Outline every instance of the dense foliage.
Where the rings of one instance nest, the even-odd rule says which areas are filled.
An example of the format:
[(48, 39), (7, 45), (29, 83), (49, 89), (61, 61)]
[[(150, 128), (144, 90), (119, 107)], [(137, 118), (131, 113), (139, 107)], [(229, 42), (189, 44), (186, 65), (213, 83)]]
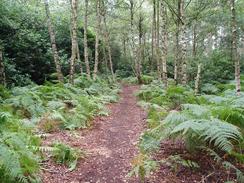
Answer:
[(90, 126), (90, 120), (96, 115), (109, 115), (104, 105), (109, 102), (114, 102), (118, 100), (119, 85), (100, 79), (95, 82), (88, 81), (84, 78), (80, 77), (75, 80), (75, 85), (65, 84), (55, 84), (49, 83), (39, 86), (34, 84), (23, 87), (16, 87), (11, 90), (2, 89), (0, 112), (1, 137), (0, 158), (1, 156), (0, 166), (1, 168), (0, 179), (6, 182), (26, 182), (39, 179), (34, 175), (38, 172), (41, 159), (40, 153), (44, 150), (50, 150), (58, 163), (67, 163), (70, 168), (74, 168), (80, 153), (75, 151), (60, 143), (54, 144), (54, 148), (42, 147), (41, 143), (40, 134), (56, 131), (62, 129), (67, 129), (86, 128)]
[[(147, 169), (147, 171), (157, 167), (150, 160), (150, 153), (160, 148), (161, 141), (168, 139), (179, 139), (183, 140), (188, 151), (191, 152), (196, 153), (200, 151), (204, 151), (215, 157), (218, 161), (222, 161), (223, 165), (227, 164), (226, 168), (233, 168), (236, 172), (238, 181), (243, 182), (244, 177), (240, 170), (230, 163), (223, 160), (223, 156), (227, 154), (235, 159), (235, 162), (243, 163), (244, 131), (244, 111), (243, 107), (244, 93), (237, 97), (233, 89), (228, 89), (232, 84), (221, 85), (219, 88), (216, 87), (215, 95), (211, 93), (211, 95), (203, 93), (199, 96), (195, 96), (193, 91), (189, 88), (178, 86), (171, 84), (166, 88), (158, 81), (153, 81), (151, 84), (142, 86), (137, 95), (141, 100), (140, 105), (147, 107), (149, 111), (147, 123), (148, 123), (148, 129), (141, 137), (139, 145), (144, 161), (135, 164), (135, 168)], [(146, 176), (135, 170), (132, 172), (143, 177)], [(211, 89), (203, 91), (209, 93)], [(183, 166), (186, 162), (182, 162)], [(152, 164), (148, 167), (148, 163)]]

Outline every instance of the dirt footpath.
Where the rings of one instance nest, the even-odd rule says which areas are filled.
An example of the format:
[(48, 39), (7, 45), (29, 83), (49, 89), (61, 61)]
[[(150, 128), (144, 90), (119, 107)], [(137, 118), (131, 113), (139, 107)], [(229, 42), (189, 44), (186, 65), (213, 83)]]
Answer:
[(72, 132), (61, 132), (53, 134), (48, 139), (48, 141), (58, 140), (84, 150), (87, 152), (87, 158), (79, 162), (75, 170), (69, 173), (63, 165), (56, 165), (50, 160), (44, 164), (46, 171), (43, 172), (42, 177), (44, 183), (79, 183), (108, 183), (139, 182), (136, 180), (126, 178), (127, 173), (131, 170), (131, 161), (138, 152), (136, 145), (146, 120), (146, 112), (140, 108), (137, 104), (136, 98), (133, 94), (140, 88), (137, 86), (124, 86), (121, 93), (121, 98), (119, 102), (108, 106), (111, 114), (107, 117), (102, 117), (96, 118), (93, 122), (93, 128), (85, 131), (84, 130)]

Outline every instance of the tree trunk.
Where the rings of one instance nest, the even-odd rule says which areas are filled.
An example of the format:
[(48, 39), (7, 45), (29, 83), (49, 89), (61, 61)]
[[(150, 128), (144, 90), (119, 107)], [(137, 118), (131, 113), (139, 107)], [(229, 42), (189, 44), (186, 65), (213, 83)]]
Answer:
[(80, 68), (80, 72), (81, 76), (83, 73), (83, 69), (80, 56), (79, 46), (77, 42), (77, 58)]
[[(103, 43), (102, 48), (104, 58), (105, 66), (105, 71), (107, 75), (108, 73), (108, 63), (106, 49), (106, 47)], [(103, 38), (103, 42), (105, 43), (105, 41), (106, 43), (105, 38)], [(104, 37), (105, 37), (106, 36), (102, 36)], [(104, 35), (106, 34), (102, 34)]]
[(155, 34), (154, 21), (154, 17), (152, 23), (151, 38), (151, 56), (150, 71), (153, 72), (154, 70), (154, 66), (153, 68), (154, 64), (154, 56), (155, 58), (154, 49), (154, 43), (155, 39), (154, 34), (155, 36), (154, 32)]
[(74, 84), (74, 77), (75, 63), (77, 56), (77, 43), (78, 45), (77, 38), (77, 17), (78, 1), (76, 0), (70, 0), (71, 2), (71, 22), (72, 26), (71, 37), (71, 41), (72, 45), (71, 48), (72, 50), (70, 62), (70, 77), (69, 79), (71, 84)]
[(139, 84), (142, 84), (141, 72), (141, 68), (142, 52), (142, 45), (143, 29), (143, 18), (141, 13), (140, 12), (139, 21), (139, 26), (138, 24), (139, 32), (139, 40), (138, 51), (138, 55), (136, 60), (137, 60), (136, 64), (136, 68), (137, 78), (139, 82)]
[(231, 1), (231, 5), (232, 25), (232, 60), (234, 64), (235, 62), (235, 73), (236, 87), (236, 91), (237, 95), (240, 95), (241, 88), (240, 79), (240, 62), (237, 49), (237, 26), (236, 15), (235, 4), (235, 0), (229, 0)]
[(181, 26), (181, 0), (178, 0), (178, 4), (177, 15), (178, 13), (176, 24), (176, 30), (175, 39), (176, 37), (175, 46), (175, 52), (174, 69), (174, 79), (177, 84), (179, 81), (180, 60), (181, 56), (181, 49), (179, 41), (180, 40)]
[(106, 17), (106, 11), (104, 6), (104, 2), (102, 0), (103, 10), (102, 17), (104, 25), (104, 36), (107, 49), (108, 52), (109, 62), (110, 69), (112, 76), (113, 81), (115, 81), (115, 76), (113, 68), (112, 56), (110, 42), (109, 34), (107, 26)]
[(174, 65), (174, 80), (177, 84), (178, 80), (178, 72), (179, 52), (180, 51), (179, 46), (179, 27), (177, 26), (176, 34), (175, 35), (175, 40), (176, 38), (175, 43), (175, 50)]
[(86, 68), (86, 72), (88, 80), (89, 79), (91, 79), (90, 68), (89, 63), (88, 52), (87, 37), (87, 27), (88, 11), (88, 0), (85, 0), (85, 7), (84, 22), (84, 57)]
[(153, 38), (155, 38), (151, 41), (153, 41), (153, 51), (152, 49), (153, 53), (153, 61), (156, 60), (157, 70), (158, 77), (160, 80), (161, 76), (160, 67), (158, 49), (158, 34), (159, 30), (158, 27), (158, 23), (159, 21), (157, 20), (158, 16), (158, 0), (156, 3), (156, 0), (153, 0)]
[(160, 26), (160, 18), (159, 20), (160, 14), (160, 5), (159, 0), (157, 0), (156, 3), (156, 55), (158, 71), (158, 76), (161, 81), (162, 70), (161, 72), (160, 54), (159, 46), (160, 38), (160, 32), (159, 34)]
[(4, 86), (6, 86), (6, 80), (5, 69), (3, 61), (3, 53), (1, 49), (0, 50), (0, 84)]
[(196, 51), (197, 47), (196, 49), (197, 45), (197, 39), (196, 41), (197, 37), (196, 28), (196, 24), (194, 21), (193, 30), (193, 43), (192, 52), (192, 56), (195, 60), (196, 56)]
[(56, 70), (59, 82), (63, 82), (63, 75), (61, 69), (60, 61), (57, 49), (56, 42), (56, 38), (54, 30), (52, 23), (51, 18), (49, 7), (48, 0), (44, 0), (46, 14), (47, 18), (48, 28), (51, 44), (53, 56), (56, 68)]
[(200, 77), (202, 64), (198, 64), (197, 77), (196, 75), (195, 84), (195, 95), (197, 95), (199, 91)]
[(100, 11), (100, 0), (97, 0), (96, 3), (96, 16), (97, 20), (96, 25), (97, 23), (96, 28), (96, 34), (95, 49), (95, 59), (94, 70), (93, 79), (96, 80), (98, 68), (99, 58), (99, 47), (100, 31), (100, 24), (101, 20)]
[(186, 85), (187, 83), (187, 70), (186, 53), (186, 35), (186, 26), (184, 20), (185, 22), (184, 15), (184, 0), (180, 0), (180, 12), (181, 24), (180, 39), (181, 55), (180, 61), (181, 65), (181, 70), (180, 75), (182, 79), (181, 80), (181, 84)]
[(167, 43), (168, 39), (167, 26), (167, 11), (164, 1), (161, 1), (161, 16), (162, 24), (161, 26), (163, 39), (162, 37), (162, 54), (161, 58), (162, 70), (162, 79), (164, 83), (165, 86), (167, 87), (168, 84), (167, 79), (168, 81), (167, 76)]
[(143, 83), (142, 82), (141, 75), (141, 67), (140, 69), (141, 62), (139, 57), (141, 56), (140, 53), (141, 52), (140, 45), (136, 48), (136, 45), (134, 37), (134, 1), (132, 0), (130, 0), (130, 27), (131, 43), (131, 48), (132, 50), (131, 54), (131, 58), (133, 65), (133, 69), (135, 70), (135, 74), (137, 78), (139, 84)]
[(123, 43), (123, 55), (126, 59), (127, 55), (127, 52), (126, 54), (127, 50), (126, 51), (127, 38), (126, 33), (123, 33), (123, 39), (122, 37), (123, 41), (122, 39)]

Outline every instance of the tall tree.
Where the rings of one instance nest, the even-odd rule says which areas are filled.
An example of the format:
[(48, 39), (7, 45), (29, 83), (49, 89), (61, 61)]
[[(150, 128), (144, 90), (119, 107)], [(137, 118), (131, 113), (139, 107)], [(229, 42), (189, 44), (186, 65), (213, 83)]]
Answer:
[(95, 48), (95, 61), (94, 70), (93, 79), (95, 80), (97, 76), (98, 67), (99, 61), (99, 47), (100, 31), (100, 25), (101, 19), (100, 10), (101, 12), (100, 7), (100, 0), (96, 0), (96, 19), (97, 17), (96, 24), (96, 33)]
[(180, 17), (181, 21), (180, 40), (181, 53), (180, 62), (181, 66), (180, 67), (181, 84), (186, 85), (187, 83), (187, 69), (186, 52), (186, 42), (186, 25), (184, 13), (184, 9), (185, 0), (179, 0), (180, 2)]
[[(130, 26), (131, 44), (131, 58), (134, 65), (135, 74), (139, 83), (141, 84), (142, 83), (141, 70), (142, 51), (142, 47), (143, 29), (143, 19), (141, 11), (143, 1), (140, 1), (137, 9), (140, 11), (139, 14), (139, 20), (137, 25), (137, 23), (135, 24), (134, 16), (136, 15), (136, 6), (135, 1), (131, 0), (130, 1)], [(135, 37), (136, 33), (138, 36), (138, 41), (137, 43)], [(138, 30), (138, 35), (136, 32), (136, 30)]]
[(162, 22), (161, 26), (162, 36), (162, 54), (161, 58), (162, 72), (162, 79), (166, 87), (167, 87), (168, 84), (167, 79), (168, 81), (167, 74), (167, 54), (168, 48), (167, 50), (168, 44), (167, 46), (168, 38), (167, 21), (167, 10), (166, 3), (163, 1), (161, 1), (161, 9), (160, 13)]
[(131, 62), (133, 66), (132, 67), (133, 71), (137, 78), (139, 83), (141, 82), (140, 77), (138, 77), (138, 72), (136, 70), (137, 65), (136, 54), (136, 48), (134, 36), (134, 21), (135, 9), (135, 5), (134, 0), (130, 0), (129, 2), (130, 12), (130, 43), (131, 49), (130, 54)]
[(137, 76), (139, 83), (142, 83), (141, 72), (141, 61), (143, 58), (142, 59), (143, 53), (143, 47), (142, 43), (143, 35), (144, 34), (143, 31), (144, 31), (143, 28), (143, 19), (142, 14), (140, 11), (139, 20), (138, 26), (139, 32), (139, 42), (136, 61), (136, 68), (135, 68)]
[(235, 62), (235, 71), (236, 89), (237, 95), (240, 95), (241, 86), (240, 81), (240, 62), (237, 49), (237, 36), (238, 38), (237, 32), (237, 28), (236, 13), (235, 4), (235, 0), (230, 0), (231, 8), (231, 16), (232, 34), (232, 60), (234, 64)]
[(0, 83), (1, 85), (6, 86), (6, 80), (5, 69), (3, 61), (3, 52), (0, 47)]
[(198, 65), (197, 74), (195, 80), (195, 94), (197, 95), (199, 91), (200, 80), (201, 74), (202, 65), (200, 62)]
[(63, 82), (63, 75), (61, 69), (60, 61), (57, 48), (56, 43), (56, 38), (53, 26), (52, 24), (50, 11), (49, 7), (48, 0), (44, 0), (46, 15), (47, 19), (48, 29), (50, 37), (51, 44), (53, 56), (56, 68), (57, 76), (58, 76), (58, 80), (61, 82)]
[(78, 0), (70, 0), (71, 2), (71, 45), (71, 51), (70, 68), (70, 77), (69, 79), (71, 84), (75, 83), (74, 82), (74, 79), (75, 63), (77, 56), (77, 47), (78, 49), (77, 43), (78, 45), (77, 36), (77, 14), (78, 4)]
[(85, 6), (84, 21), (84, 58), (86, 67), (86, 71), (87, 77), (89, 80), (91, 77), (90, 71), (89, 60), (88, 50), (87, 37), (87, 25), (88, 27), (87, 23), (88, 19), (87, 21), (88, 17), (88, 0), (85, 0)]
[(153, 24), (152, 41), (152, 55), (153, 63), (156, 59), (157, 71), (159, 80), (160, 78), (160, 65), (158, 57), (159, 56), (158, 53), (159, 49), (158, 51), (158, 31), (159, 33), (158, 27), (158, 23), (157, 19), (158, 15), (158, 4), (157, 2), (159, 1), (153, 0), (153, 22), (152, 20)]
[(101, 1), (102, 3), (102, 11), (101, 16), (102, 14), (102, 19), (104, 27), (104, 31), (103, 31), (105, 43), (107, 48), (108, 54), (109, 64), (112, 77), (115, 82), (115, 76), (113, 68), (112, 54), (111, 49), (110, 42), (109, 31), (107, 26), (106, 13), (106, 8), (103, 0)]
[(160, 56), (160, 51), (159, 47), (160, 41), (160, 18), (159, 20), (160, 16), (160, 5), (159, 0), (157, 0), (156, 3), (156, 28), (155, 32), (156, 30), (155, 36), (156, 34), (156, 41), (155, 46), (156, 46), (155, 50), (156, 48), (156, 53), (157, 67), (158, 75), (158, 79), (161, 79), (161, 75), (162, 73), (161, 69)]
[(183, 0), (178, 0), (177, 3), (177, 11), (176, 15), (177, 15), (176, 25), (175, 42), (175, 50), (174, 67), (174, 79), (177, 83), (179, 81), (179, 77), (180, 63), (181, 52), (180, 41), (181, 25), (181, 4), (182, 6), (181, 1)]
[(80, 69), (80, 73), (82, 76), (83, 72), (83, 69), (81, 61), (79, 48), (79, 44), (77, 42), (77, 62), (79, 63)]

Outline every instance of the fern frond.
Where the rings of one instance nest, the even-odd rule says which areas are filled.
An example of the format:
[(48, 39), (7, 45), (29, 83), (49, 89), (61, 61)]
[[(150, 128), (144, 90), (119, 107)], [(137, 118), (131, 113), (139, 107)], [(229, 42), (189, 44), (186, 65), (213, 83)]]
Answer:
[(242, 135), (237, 127), (231, 124), (221, 121), (217, 119), (208, 120), (202, 119), (195, 119), (193, 120), (188, 120), (176, 126), (171, 133), (172, 134), (179, 133), (180, 131), (180, 134), (185, 135), (190, 132), (192, 132), (192, 131), (198, 135), (199, 135), (199, 138), (202, 138), (207, 142), (214, 145), (215, 147), (227, 152), (230, 152), (233, 148), (233, 141), (238, 143), (238, 140), (242, 139)]

